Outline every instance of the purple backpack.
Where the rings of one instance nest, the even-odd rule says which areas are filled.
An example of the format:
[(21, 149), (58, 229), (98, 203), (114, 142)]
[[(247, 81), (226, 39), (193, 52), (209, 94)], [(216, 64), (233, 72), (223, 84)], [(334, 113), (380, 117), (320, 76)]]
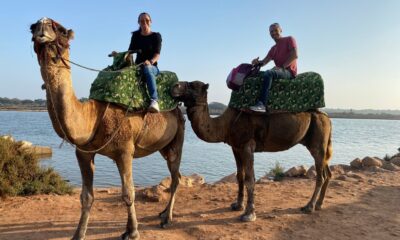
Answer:
[(259, 72), (260, 66), (255, 66), (251, 64), (243, 63), (238, 66), (232, 69), (228, 76), (226, 81), (228, 88), (229, 88), (235, 91), (239, 90), (240, 88), (243, 84), (246, 77), (253, 75)]

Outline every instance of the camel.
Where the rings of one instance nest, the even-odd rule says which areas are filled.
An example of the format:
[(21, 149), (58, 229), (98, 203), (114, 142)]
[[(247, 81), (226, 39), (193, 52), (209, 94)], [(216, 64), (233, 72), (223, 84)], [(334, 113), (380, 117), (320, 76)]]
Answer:
[(192, 82), (178, 82), (172, 89), (172, 95), (184, 103), (187, 108), (187, 114), (196, 135), (201, 139), (207, 142), (223, 142), (231, 146), (237, 166), (237, 172), (238, 192), (236, 201), (231, 204), (231, 210), (242, 211), (244, 207), (244, 185), (247, 190), (247, 203), (244, 212), (240, 217), (241, 221), (248, 222), (256, 220), (254, 201), (255, 176), (254, 171), (254, 152), (274, 152), (286, 150), (299, 143), (305, 146), (314, 158), (317, 175), (315, 189), (311, 199), (301, 210), (306, 213), (310, 213), (321, 208), (331, 175), (328, 163), (332, 155), (331, 130), (331, 122), (327, 115), (319, 111), (292, 113), (260, 114), (249, 112), (242, 112), (229, 106), (219, 117), (210, 118), (207, 100), (207, 90), (209, 85), (199, 81)]
[(184, 116), (178, 107), (172, 110), (159, 113), (142, 112), (138, 113), (131, 113), (116, 105), (93, 100), (82, 103), (76, 97), (72, 86), (69, 62), (69, 42), (73, 37), (73, 30), (68, 30), (58, 23), (48, 18), (42, 18), (30, 27), (35, 51), (37, 55), (46, 94), (48, 112), (54, 129), (58, 136), (70, 142), (76, 146), (76, 155), (82, 176), (81, 209), (80, 220), (72, 240), (84, 239), (89, 218), (90, 210), (94, 200), (93, 187), (93, 178), (95, 167), (94, 158), (97, 153), (108, 157), (115, 161), (121, 178), (122, 188), (122, 197), (127, 206), (128, 218), (125, 232), (121, 235), (121, 239), (139, 239), (138, 224), (134, 204), (135, 194), (132, 173), (132, 159), (143, 157), (159, 151), (165, 159), (172, 178), (170, 189), (171, 195), (165, 210), (160, 213), (162, 227), (167, 226), (172, 220), (175, 195), (181, 175), (179, 171), (184, 137)]

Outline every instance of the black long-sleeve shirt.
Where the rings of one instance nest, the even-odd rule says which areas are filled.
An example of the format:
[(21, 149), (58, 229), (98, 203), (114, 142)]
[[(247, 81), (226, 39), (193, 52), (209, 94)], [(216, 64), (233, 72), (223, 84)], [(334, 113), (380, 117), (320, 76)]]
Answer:
[[(149, 61), (153, 58), (155, 54), (160, 54), (161, 48), (161, 43), (162, 41), (161, 34), (157, 32), (153, 32), (149, 35), (147, 36), (143, 36), (138, 29), (137, 31), (133, 32), (132, 33), (131, 41), (128, 50), (136, 50), (140, 49), (141, 51), (142, 52), (138, 53), (135, 61), (136, 64), (140, 64), (146, 60), (150, 60)], [(157, 62), (156, 61), (153, 65), (157, 66)]]

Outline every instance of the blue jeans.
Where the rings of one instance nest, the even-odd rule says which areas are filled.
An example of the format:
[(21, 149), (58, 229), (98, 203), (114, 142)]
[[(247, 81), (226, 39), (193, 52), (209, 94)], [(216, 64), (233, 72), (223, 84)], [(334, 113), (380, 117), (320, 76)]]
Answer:
[(159, 68), (158, 70), (157, 66), (150, 65), (147, 65), (143, 66), (143, 73), (146, 80), (146, 82), (150, 97), (153, 100), (158, 100), (158, 96), (156, 82), (156, 77), (159, 73)]
[(272, 69), (266, 71), (263, 78), (263, 84), (259, 101), (260, 101), (266, 106), (267, 103), (269, 98), (269, 89), (271, 88), (272, 82), (273, 80), (280, 79), (292, 79), (293, 77), (290, 71), (286, 69), (285, 70), (281, 69), (276, 70)]

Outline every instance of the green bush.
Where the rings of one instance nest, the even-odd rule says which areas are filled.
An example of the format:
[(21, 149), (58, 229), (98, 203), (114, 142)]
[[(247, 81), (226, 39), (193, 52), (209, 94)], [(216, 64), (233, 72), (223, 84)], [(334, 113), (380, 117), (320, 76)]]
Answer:
[(280, 162), (276, 162), (275, 165), (275, 167), (270, 169), (269, 174), (273, 176), (273, 180), (276, 181), (281, 181), (284, 177), (284, 168), (278, 163)]
[(46, 194), (52, 193), (59, 194), (68, 194), (72, 193), (72, 188), (68, 183), (64, 181), (60, 175), (51, 168), (43, 168), (39, 166), (39, 160), (35, 155), (18, 150), (19, 145), (12, 141), (3, 139), (0, 139), (0, 197), (23, 195)]

